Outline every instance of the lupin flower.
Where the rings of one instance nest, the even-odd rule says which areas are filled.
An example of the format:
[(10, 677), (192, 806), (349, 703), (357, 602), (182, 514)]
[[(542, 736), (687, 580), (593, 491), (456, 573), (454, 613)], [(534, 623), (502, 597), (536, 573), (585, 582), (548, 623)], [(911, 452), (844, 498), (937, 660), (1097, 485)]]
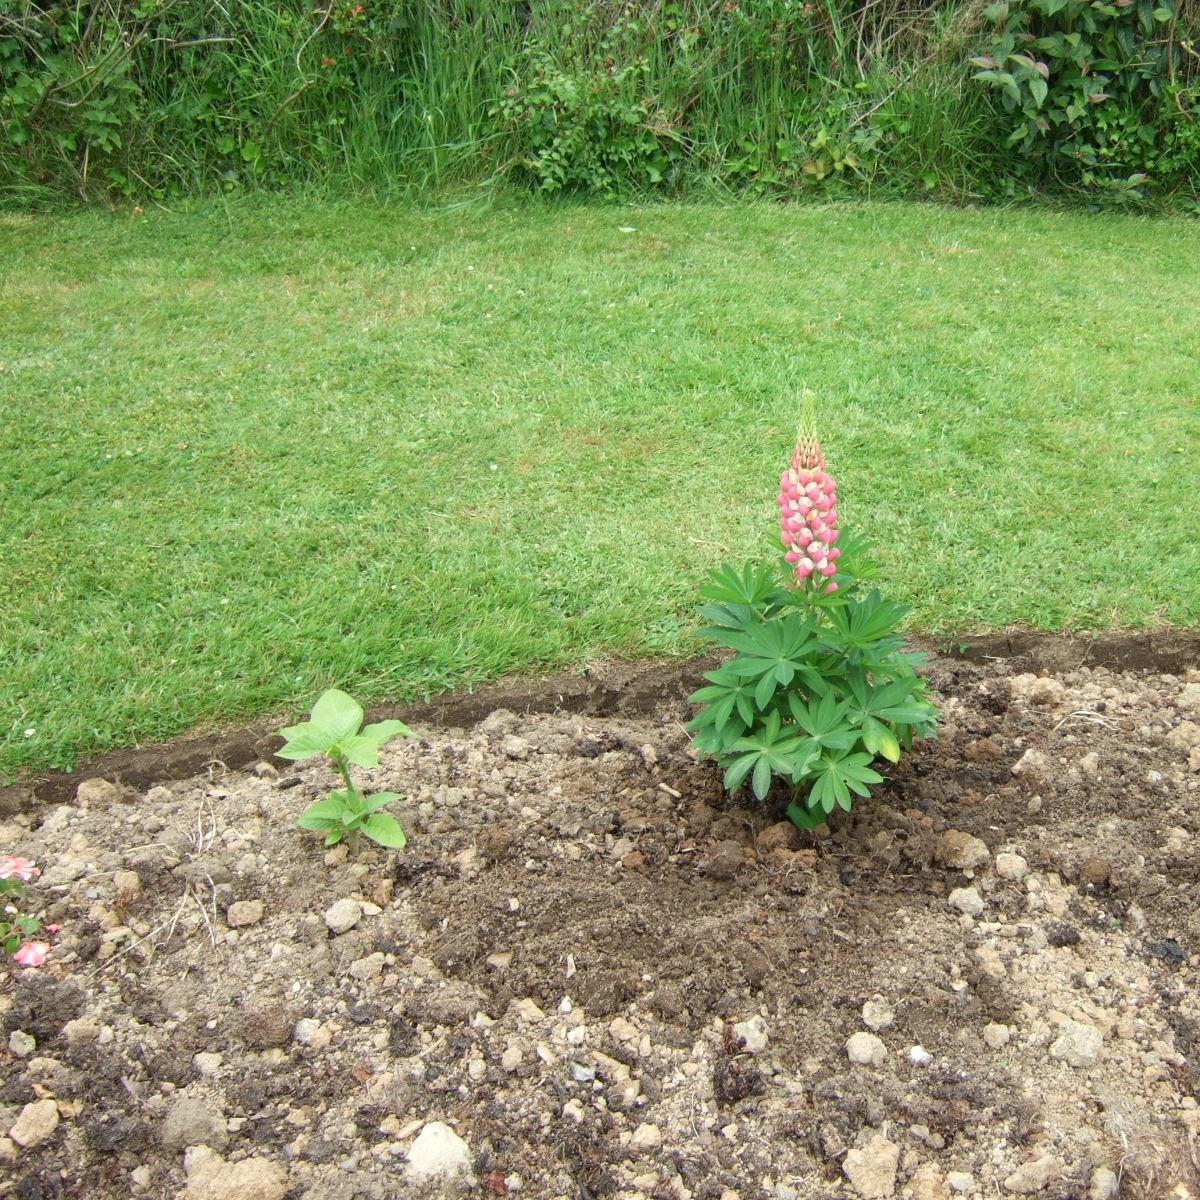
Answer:
[(835, 544), (838, 538), (835, 482), (827, 471), (819, 443), (813, 434), (800, 433), (788, 467), (781, 475), (778, 502), (786, 562), (792, 565), (797, 582), (802, 586), (814, 575), (831, 581), (823, 589), (829, 593), (837, 590), (837, 584), (832, 581), (840, 551)]

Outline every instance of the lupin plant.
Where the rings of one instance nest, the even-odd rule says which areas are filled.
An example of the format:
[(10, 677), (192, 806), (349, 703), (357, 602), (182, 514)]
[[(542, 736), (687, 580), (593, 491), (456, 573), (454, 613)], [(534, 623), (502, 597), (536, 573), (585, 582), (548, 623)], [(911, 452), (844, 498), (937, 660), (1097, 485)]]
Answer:
[(836, 487), (812, 429), (802, 429), (789, 463), (780, 478), (778, 502), (784, 557), (779, 567), (747, 564), (739, 571), (728, 565), (714, 572), (701, 594), (709, 602), (699, 610), (709, 624), (701, 633), (734, 653), (721, 667), (705, 674), (709, 683), (690, 698), (701, 709), (689, 726), (697, 750), (721, 764), (727, 790), (735, 794), (748, 780), (757, 799), (765, 802), (774, 784), (786, 802), (786, 816), (802, 829), (822, 825), (837, 807), (849, 812), (854, 796), (865, 797), (882, 778), (872, 765), (881, 756), (894, 764), (916, 738), (934, 736), (937, 712), (925, 695), (927, 682), (917, 673), (922, 657), (905, 649), (897, 628), (908, 609), (863, 586), (862, 544), (844, 536), (838, 521)]

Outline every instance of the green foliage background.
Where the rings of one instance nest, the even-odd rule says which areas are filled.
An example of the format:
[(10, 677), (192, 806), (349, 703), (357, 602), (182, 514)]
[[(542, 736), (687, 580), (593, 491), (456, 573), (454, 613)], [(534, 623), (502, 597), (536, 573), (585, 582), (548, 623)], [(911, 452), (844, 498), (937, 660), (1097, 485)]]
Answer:
[(616, 194), (737, 188), (762, 193), (884, 193), (970, 202), (1048, 192), (1100, 202), (1196, 204), (1200, 188), (1198, 0), (1018, 0), (992, 5), (891, 0), (334, 0), (108, 0), (0, 0), (0, 194), (9, 205), (34, 206), (69, 198), (155, 198), (302, 184), (385, 193), (507, 181), (540, 190)]

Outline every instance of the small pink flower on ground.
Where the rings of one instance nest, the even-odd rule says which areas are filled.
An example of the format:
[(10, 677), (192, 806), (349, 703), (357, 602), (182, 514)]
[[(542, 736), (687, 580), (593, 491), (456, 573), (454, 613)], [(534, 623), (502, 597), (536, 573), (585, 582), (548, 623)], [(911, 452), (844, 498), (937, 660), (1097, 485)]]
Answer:
[(19, 856), (5, 855), (0, 857), (0, 880), (16, 878), (26, 882), (40, 874), (33, 861)]
[(26, 942), (13, 955), (14, 960), (21, 966), (26, 968), (39, 967), (44, 964), (51, 948), (48, 944), (37, 942)]
[(61, 924), (48, 924), (43, 927), (48, 934), (57, 934), (61, 929)]

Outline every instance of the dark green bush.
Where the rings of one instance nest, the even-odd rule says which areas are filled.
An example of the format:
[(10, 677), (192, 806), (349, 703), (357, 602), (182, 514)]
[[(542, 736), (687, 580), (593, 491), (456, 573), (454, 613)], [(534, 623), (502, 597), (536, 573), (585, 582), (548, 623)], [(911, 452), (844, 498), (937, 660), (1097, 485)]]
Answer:
[(1197, 0), (1129, 0), (1111, 5), (1077, 0), (1019, 0), (984, 11), (974, 0), (916, 5), (895, 0), (588, 0), (284, 0), (0, 0), (0, 196), (22, 205), (68, 196), (157, 197), (305, 182), (383, 190), (439, 187), (449, 181), (507, 179), (544, 190), (605, 194), (718, 186), (782, 195), (805, 190), (982, 199), (1041, 191), (1138, 200), (1197, 192)]
[(1090, 190), (1103, 189), (1122, 197), (1141, 198), (1147, 186), (1180, 184), (1195, 166), (1186, 151), (1196, 145), (1181, 101), (1183, 93), (1171, 84), (1179, 50), (1172, 37), (1177, 14), (1160, 0), (1119, 0), (1115, 3), (1097, 3), (1092, 0), (1011, 0), (989, 6), (984, 15), (996, 24), (996, 34), (986, 54), (971, 60), (979, 69), (975, 77), (994, 89), (1009, 120), (1004, 145), (1014, 151), (1011, 173), (1038, 185), (1049, 179)]

